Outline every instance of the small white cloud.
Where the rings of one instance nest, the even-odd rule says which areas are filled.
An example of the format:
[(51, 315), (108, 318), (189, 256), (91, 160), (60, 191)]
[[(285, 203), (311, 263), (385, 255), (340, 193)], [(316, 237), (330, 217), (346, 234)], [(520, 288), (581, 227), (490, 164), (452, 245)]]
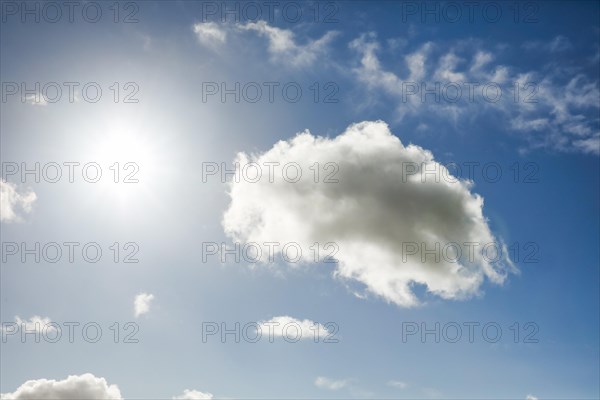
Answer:
[(408, 386), (408, 384), (404, 382), (395, 380), (392, 380), (388, 382), (388, 386), (389, 386), (401, 389), (406, 389)]
[(134, 304), (134, 314), (136, 318), (149, 312), (151, 303), (154, 299), (154, 295), (146, 293), (140, 293), (135, 297)]
[(344, 388), (348, 386), (348, 380), (336, 380), (324, 377), (317, 377), (315, 381), (315, 385), (320, 388), (331, 390), (338, 390)]
[(298, 339), (314, 339), (318, 334), (318, 337), (325, 337), (330, 333), (324, 325), (323, 325), (307, 319), (301, 320), (288, 316), (278, 316), (266, 321), (262, 321), (259, 323), (262, 334), (268, 334), (272, 333), (272, 336), (279, 337), (286, 335), (294, 337), (298, 334), (298, 330), (301, 335)]
[(526, 400), (539, 400), (538, 397), (534, 396), (530, 394), (526, 396)]
[(13, 184), (0, 179), (0, 221), (8, 223), (15, 222), (20, 222), (23, 220), (19, 215), (20, 212), (29, 213), (31, 212), (33, 205), (37, 198), (36, 194), (31, 190), (25, 193), (21, 193), (17, 192), (16, 185)]
[(43, 318), (37, 315), (32, 317), (28, 320), (22, 320), (19, 316), (15, 316), (15, 322), (19, 325), (19, 329), (23, 330), (41, 332), (43, 331), (44, 327), (48, 326), (46, 329), (49, 331), (55, 331), (56, 327), (53, 325), (49, 325), (52, 322), (50, 318), (47, 317)]
[(173, 400), (209, 400), (213, 399), (213, 395), (211, 393), (201, 392), (196, 390), (192, 390), (186, 389), (181, 395), (173, 397)]
[(82, 375), (70, 375), (66, 379), (58, 381), (45, 379), (29, 380), (22, 384), (15, 392), (2, 394), (0, 398), (4, 400), (18, 400), (41, 399), (64, 400), (83, 399), (90, 400), (94, 399), (115, 400), (121, 400), (122, 398), (120, 391), (117, 385), (108, 385), (107, 381), (103, 378), (95, 377), (93, 374), (87, 373)]
[(215, 48), (226, 43), (227, 39), (227, 33), (223, 26), (218, 24), (214, 22), (206, 22), (204, 23), (197, 23), (193, 25), (193, 30), (196, 35), (198, 39), (202, 44), (212, 48)]
[(27, 320), (22, 320), (19, 316), (15, 316), (15, 320), (16, 328), (14, 325), (9, 329), (10, 324), (7, 324), (0, 327), (0, 332), (11, 332), (13, 334), (19, 331), (24, 332), (24, 331), (48, 334), (48, 333), (58, 331), (55, 324), (49, 325), (53, 322), (50, 318), (46, 317), (41, 317), (36, 315)]

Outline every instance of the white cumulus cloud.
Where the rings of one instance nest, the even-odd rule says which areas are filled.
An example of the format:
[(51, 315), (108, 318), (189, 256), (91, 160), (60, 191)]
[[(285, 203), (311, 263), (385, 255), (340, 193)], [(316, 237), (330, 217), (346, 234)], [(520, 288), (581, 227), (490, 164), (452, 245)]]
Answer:
[(81, 375), (71, 375), (63, 380), (53, 380), (45, 379), (29, 380), (24, 383), (12, 393), (7, 393), (0, 395), (3, 400), (28, 400), (32, 399), (41, 400), (84, 400), (88, 399), (101, 400), (123, 399), (117, 385), (109, 385), (104, 378), (97, 377), (90, 373)]
[(154, 299), (154, 295), (147, 293), (140, 293), (135, 297), (134, 302), (134, 314), (136, 318), (149, 312), (151, 303)]
[[(253, 243), (263, 247), (263, 254), (270, 252), (265, 243), (297, 243), (302, 250), (302, 261), (312, 262), (315, 256), (308, 249), (316, 242), (321, 249), (320, 259), (332, 252), (325, 247), (330, 241), (338, 246), (336, 276), (345, 280), (359, 282), (371, 293), (400, 306), (414, 306), (421, 303), (413, 291), (415, 284), (424, 285), (429, 292), (445, 299), (464, 299), (480, 293), (480, 287), (486, 278), (497, 284), (503, 283), (509, 270), (516, 270), (504, 251), (497, 261), (480, 251), (483, 244), (499, 244), (490, 230), (483, 212), (483, 198), (471, 192), (472, 182), (453, 178), (445, 167), (436, 162), (431, 152), (416, 145), (405, 145), (391, 133), (386, 123), (379, 121), (354, 124), (336, 138), (316, 137), (306, 131), (287, 141), (280, 141), (265, 153), (250, 155), (239, 153), (236, 162), (243, 165), (254, 162), (261, 166), (271, 162), (286, 165), (299, 164), (305, 176), (296, 183), (287, 182), (281, 174), (265, 175), (257, 182), (241, 181), (229, 183), (230, 205), (224, 214), (222, 223), (226, 234), (236, 242)], [(339, 168), (335, 177), (339, 183), (325, 183), (323, 177), (315, 181), (312, 172), (317, 161), (322, 169), (325, 164)], [(430, 256), (423, 258), (426, 249), (445, 248), (452, 244), (458, 245), (452, 257)], [(440, 175), (454, 179), (424, 178), (419, 172), (437, 170)], [(407, 251), (410, 243), (419, 245), (423, 251)], [(415, 168), (416, 173), (404, 174), (409, 168)], [(478, 243), (479, 248), (466, 243)]]
[(0, 221), (8, 223), (22, 221), (22, 217), (18, 214), (22, 213), (30, 213), (37, 198), (36, 194), (32, 190), (25, 192), (19, 193), (15, 185), (0, 179)]
[(196, 390), (192, 390), (186, 389), (181, 395), (174, 397), (173, 396), (173, 400), (208, 400), (213, 399), (213, 395), (211, 393), (201, 392)]

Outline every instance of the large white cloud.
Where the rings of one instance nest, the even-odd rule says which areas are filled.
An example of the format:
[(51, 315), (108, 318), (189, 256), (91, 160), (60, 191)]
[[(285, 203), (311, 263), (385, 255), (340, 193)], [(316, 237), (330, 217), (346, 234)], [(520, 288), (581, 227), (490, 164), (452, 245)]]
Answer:
[[(473, 183), (453, 178), (445, 167), (437, 163), (430, 152), (416, 145), (404, 146), (383, 121), (354, 124), (334, 139), (313, 136), (307, 131), (288, 141), (280, 141), (266, 153), (251, 155), (240, 153), (236, 161), (242, 166), (251, 162), (261, 165), (272, 161), (284, 165), (300, 164), (304, 175), (297, 183), (291, 183), (282, 178), (282, 174), (264, 174), (260, 181), (253, 183), (243, 179), (229, 182), (231, 202), (223, 217), (223, 226), (226, 234), (234, 240), (244, 243), (255, 243), (263, 247), (264, 255), (270, 251), (265, 244), (271, 242), (288, 243), (298, 243), (303, 250), (302, 260), (311, 262), (315, 253), (308, 250), (315, 242), (321, 246), (320, 260), (327, 253), (324, 244), (331, 242), (338, 244), (336, 276), (363, 283), (368, 291), (400, 306), (413, 306), (420, 303), (413, 290), (413, 284), (424, 284), (429, 292), (446, 299), (463, 299), (478, 294), (485, 278), (500, 285), (506, 278), (506, 270), (515, 269), (505, 253), (496, 263), (481, 250), (483, 245), (498, 242), (491, 232), (483, 213), (483, 198), (470, 192)], [(437, 260), (421, 251), (415, 253), (409, 243), (426, 244), (420, 249), (434, 249), (437, 242), (441, 249), (458, 249), (449, 245), (456, 242), (461, 251), (461, 257), (454, 261), (454, 254)], [(321, 177), (316, 184), (310, 167), (319, 161), (321, 168), (329, 161), (338, 165), (337, 183), (325, 183)], [(435, 168), (444, 179), (419, 174)], [(418, 172), (409, 174), (415, 167)]]
[(55, 380), (41, 379), (25, 381), (15, 392), (11, 393), (2, 394), (0, 398), (8, 400), (29, 400), (33, 399), (40, 400), (74, 400), (95, 399), (93, 400), (123, 399), (117, 385), (109, 385), (104, 378), (97, 377), (89, 373), (81, 375), (71, 375), (63, 380)]
[(23, 218), (19, 215), (21, 212), (26, 213), (30, 213), (37, 198), (36, 194), (32, 191), (21, 193), (17, 191), (16, 185), (13, 184), (0, 179), (0, 222), (20, 222)]

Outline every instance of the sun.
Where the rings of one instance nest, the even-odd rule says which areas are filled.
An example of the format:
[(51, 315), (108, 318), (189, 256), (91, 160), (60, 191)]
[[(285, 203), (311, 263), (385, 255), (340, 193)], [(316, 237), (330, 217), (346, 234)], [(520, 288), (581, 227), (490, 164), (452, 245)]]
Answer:
[(90, 188), (95, 194), (104, 198), (113, 206), (118, 205), (129, 206), (159, 191), (158, 185), (165, 181), (166, 166), (165, 157), (169, 151), (169, 147), (163, 135), (153, 129), (143, 126), (142, 119), (131, 116), (122, 116), (112, 118), (89, 131), (80, 156), (85, 163), (93, 163), (98, 166), (92, 173), (96, 174), (96, 170), (100, 169), (101, 177)]

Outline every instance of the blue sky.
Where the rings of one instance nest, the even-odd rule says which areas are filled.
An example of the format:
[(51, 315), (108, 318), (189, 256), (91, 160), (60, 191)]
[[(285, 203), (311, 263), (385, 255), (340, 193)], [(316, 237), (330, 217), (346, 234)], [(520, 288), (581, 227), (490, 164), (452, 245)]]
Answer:
[[(60, 388), (76, 382), (79, 397), (136, 398), (599, 398), (599, 301), (600, 5), (592, 1), (518, 3), (517, 14), (511, 2), (477, 2), (472, 21), (463, 2), (280, 2), (270, 19), (265, 2), (256, 2), (264, 18), (251, 20), (245, 14), (220, 18), (222, 3), (188, 1), (119, 3), (118, 23), (111, 2), (98, 2), (102, 15), (96, 24), (82, 16), (83, 1), (69, 22), (64, 3), (59, 21), (39, 2), (39, 23), (30, 15), (21, 21), (22, 3), (3, 2), (0, 30), (2, 205), (1, 319), (3, 332), (0, 389), (6, 399), (45, 394), (60, 398)], [(338, 264), (307, 260), (297, 263), (254, 264), (203, 256), (203, 243), (245, 243), (258, 241), (339, 243)], [(202, 342), (206, 323), (266, 323), (280, 317), (337, 326), (336, 343), (309, 340), (248, 343), (213, 336)], [(459, 266), (427, 262), (401, 263), (399, 240), (427, 241), (426, 237), (497, 242), (513, 249), (494, 266), (480, 259)], [(235, 160), (298, 162), (304, 167), (300, 183), (223, 183), (217, 175), (202, 179), (207, 163), (232, 165)], [(61, 258), (56, 264), (8, 254), (8, 243), (98, 243), (104, 254), (98, 263)], [(401, 182), (401, 166), (417, 160), (446, 168), (461, 180), (457, 184)], [(402, 339), (408, 324), (441, 325), (479, 323), (472, 343), (464, 336), (456, 343), (418, 334)], [(55, 344), (8, 331), (33, 325), (59, 323), (64, 336)], [(79, 174), (69, 183), (64, 162), (99, 163), (103, 174), (100, 183), (88, 183)], [(207, 93), (208, 86), (234, 88), (237, 81), (242, 88), (252, 82), (264, 89), (259, 101)], [(31, 167), (59, 163), (64, 174), (57, 184), (20, 175), (22, 162)], [(315, 160), (337, 164), (339, 183), (312, 183), (308, 166)], [(97, 323), (103, 330), (102, 340), (88, 344), (77, 330), (70, 344), (64, 322)], [(35, 83), (58, 82), (63, 95), (52, 103), (53, 89), (35, 98)], [(495, 344), (485, 340), (479, 328), (490, 322), (502, 327), (502, 336)], [(408, 91), (424, 87), (434, 90), (436, 82), (447, 88), (439, 100)], [(118, 242), (120, 258), (136, 249), (137, 263), (114, 262), (111, 244)], [(103, 90), (98, 102), (91, 102), (80, 89), (92, 82)], [(123, 183), (126, 162), (136, 163), (138, 183)], [(302, 98), (291, 103), (280, 89), (286, 85), (302, 88)], [(136, 325), (138, 343), (123, 343), (128, 321)], [(476, 88), (471, 101), (465, 82), (492, 87), (486, 95)], [(114, 162), (119, 162), (119, 183), (112, 183)], [(77, 82), (71, 102), (65, 82)], [(114, 343), (112, 325), (119, 322), (119, 343)], [(455, 23), (449, 20), (456, 6), (463, 16)], [(277, 85), (269, 102), (265, 82)], [(231, 3), (228, 9), (241, 11), (246, 3)], [(448, 101), (458, 86), (462, 91), (456, 102)], [(498, 8), (502, 13), (494, 23), (489, 16)], [(302, 18), (293, 22), (293, 11), (302, 9)], [(515, 101), (515, 83), (524, 94)], [(498, 88), (502, 96), (496, 101), (489, 100)], [(535, 342), (523, 340), (533, 329)], [(26, 393), (27, 380), (37, 392)], [(521, 335), (513, 341), (515, 322)], [(22, 93), (21, 83), (34, 92)]]

